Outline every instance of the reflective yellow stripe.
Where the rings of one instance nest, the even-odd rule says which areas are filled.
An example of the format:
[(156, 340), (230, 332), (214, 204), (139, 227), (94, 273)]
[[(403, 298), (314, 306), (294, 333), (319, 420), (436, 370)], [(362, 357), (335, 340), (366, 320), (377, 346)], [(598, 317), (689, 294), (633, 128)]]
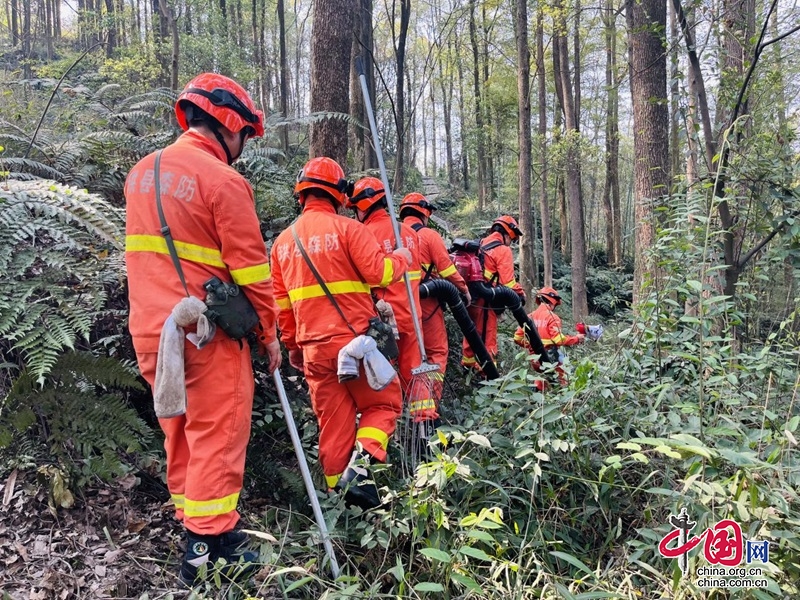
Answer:
[(553, 338), (551, 339), (552, 343), (557, 345), (559, 344), (563, 344), (568, 338), (564, 334), (560, 333), (559, 333)]
[[(351, 293), (370, 293), (370, 286), (360, 281), (346, 281), (341, 281), (326, 283), (326, 285), (332, 295)], [(326, 295), (321, 286), (318, 284), (294, 289), (288, 291), (290, 304), (302, 300), (324, 296)]]
[(421, 263), (421, 268), (426, 271), (430, 270), (431, 266), (431, 264), (429, 263)]
[(494, 277), (494, 273), (488, 270), (484, 270), (484, 272), (483, 274), (485, 279), (490, 280)]
[(376, 441), (380, 444), (381, 448), (386, 449), (388, 445), (389, 437), (385, 432), (377, 428), (371, 427), (366, 427), (357, 429), (357, 439), (370, 439)]
[(410, 404), (410, 411), (412, 414), (421, 410), (434, 409), (436, 408), (434, 400), (431, 398), (427, 399), (424, 399), (412, 401)]
[(326, 482), (329, 488), (334, 488), (338, 482), (341, 477), (341, 473), (336, 475), (327, 475), (325, 476)]
[(269, 263), (262, 263), (262, 264), (236, 269), (230, 270), (231, 275), (234, 282), (239, 285), (247, 285), (267, 280), (270, 278), (271, 274)]
[(523, 332), (519, 332), (521, 333), (515, 333), (514, 338), (513, 338), (515, 342), (520, 342), (524, 340), (525, 338), (525, 336)]
[(384, 270), (382, 279), (379, 285), (381, 287), (387, 287), (391, 283), (394, 272), (392, 263), (391, 259), (387, 257), (388, 258), (384, 258)]
[(448, 277), (456, 273), (457, 269), (456, 269), (455, 265), (451, 264), (450, 266), (439, 272), (439, 275), (444, 278)]
[(176, 508), (181, 509), (185, 506), (185, 496), (180, 494), (171, 494), (171, 498)]
[(221, 498), (201, 501), (186, 499), (184, 511), (186, 517), (196, 517), (222, 515), (235, 510), (239, 496), (239, 491), (228, 496)]
[(421, 272), (419, 271), (408, 271), (409, 280), (412, 281), (421, 279)]
[(473, 357), (462, 356), (461, 363), (463, 365), (470, 365), (475, 364), (477, 363), (477, 359)]
[(542, 343), (545, 347), (551, 346), (555, 346), (557, 343), (553, 339), (545, 338), (541, 339)]
[[(179, 258), (189, 261), (225, 268), (226, 266), (218, 249), (205, 247), (175, 240), (174, 244)], [(169, 251), (164, 236), (140, 235), (128, 235), (126, 239), (126, 252), (152, 252), (169, 255)]]
[(517, 285), (517, 283), (516, 279), (513, 279), (508, 282), (504, 284), (506, 287), (513, 287)]
[(291, 308), (291, 301), (288, 297), (286, 298), (276, 298), (275, 300), (278, 307), (285, 310)]

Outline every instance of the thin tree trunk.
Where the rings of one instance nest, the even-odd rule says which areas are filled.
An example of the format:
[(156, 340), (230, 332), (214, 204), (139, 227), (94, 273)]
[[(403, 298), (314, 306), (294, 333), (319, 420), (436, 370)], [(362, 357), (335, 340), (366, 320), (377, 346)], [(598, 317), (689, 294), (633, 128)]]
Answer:
[[(59, 41), (62, 35), (61, 28), (61, 2), (58, 0), (54, 0), (53, 6), (54, 8), (54, 37)], [(16, 0), (13, 1), (16, 3)]]
[(54, 55), (53, 24), (53, 2), (50, 0), (44, 0), (45, 24), (45, 33), (47, 53), (47, 59), (52, 60)]
[(670, 37), (670, 135), (670, 175), (669, 179), (671, 186), (676, 181), (676, 177), (684, 171), (681, 164), (682, 153), (679, 138), (680, 125), (679, 120), (679, 57), (678, 53), (679, 41), (679, 35), (677, 21), (677, 16), (673, 7), (668, 6), (667, 10), (669, 15)]
[(117, 16), (115, 10), (114, 0), (105, 0), (106, 10), (106, 21), (108, 24), (107, 30), (106, 51), (106, 56), (110, 59), (113, 55), (113, 53), (117, 46)]
[[(280, 110), (283, 117), (288, 119), (288, 105), (289, 97), (288, 84), (289, 72), (286, 45), (285, 11), (284, 0), (277, 0), (277, 8), (279, 39), (280, 82)], [(284, 156), (288, 154), (289, 148), (288, 127), (281, 127), (281, 143)]]
[(579, 145), (579, 136), (576, 112), (568, 62), (568, 49), (566, 33), (566, 25), (563, 15), (563, 4), (560, 4), (562, 18), (559, 35), (555, 36), (554, 43), (559, 45), (562, 106), (564, 110), (566, 135), (566, 190), (569, 207), (572, 287), (572, 299), (573, 317), (577, 322), (588, 315), (588, 308), (586, 288), (586, 261), (584, 217), (580, 186)]
[(463, 66), (461, 58), (460, 45), (456, 33), (456, 48), (455, 57), (457, 68), (459, 91), (459, 128), (461, 155), (460, 167), (464, 190), (468, 191), (470, 186), (469, 177), (469, 157), (468, 146), (465, 139), (466, 125), (465, 88)]
[(451, 43), (448, 39), (448, 51), (447, 55), (448, 65), (448, 70), (446, 75), (444, 67), (444, 60), (440, 60), (440, 83), (442, 95), (443, 118), (445, 134), (446, 170), (449, 185), (454, 185), (456, 179), (454, 171), (453, 156), (453, 149), (451, 113), (453, 94), (453, 79), (451, 75), (452, 47)]
[(18, 4), (19, 0), (11, 0), (11, 43), (12, 47), (16, 47), (19, 43), (20, 39), (19, 22), (19, 11)]
[[(492, 104), (487, 93), (483, 98), (483, 104), (485, 119), (485, 182), (486, 194), (485, 199), (487, 204), (493, 204), (495, 200), (495, 165), (496, 147), (492, 114)], [(483, 39), (482, 66), (483, 79), (482, 84), (482, 90), (488, 90), (489, 78), (489, 52), (488, 48), (489, 38), (489, 27), (486, 15), (486, 2), (481, 3)]]
[(470, 17), (469, 28), (473, 59), (473, 91), (474, 95), (477, 143), (477, 169), (476, 180), (478, 191), (478, 212), (484, 212), (486, 205), (487, 196), (486, 183), (486, 158), (484, 138), (484, 124), (481, 97), (481, 85), (479, 51), (477, 36), (477, 30), (475, 18), (475, 8), (476, 0), (470, 0)]
[(608, 264), (612, 266), (619, 266), (621, 262), (621, 226), (619, 176), (619, 131), (618, 110), (619, 104), (616, 74), (616, 14), (613, 0), (607, 0), (607, 5), (604, 10), (604, 15), (606, 50), (606, 79), (607, 95), (605, 183), (603, 194), (603, 202), (606, 224), (606, 247)]
[(396, 80), (395, 100), (397, 137), (395, 170), (393, 188), (397, 191), (401, 191), (404, 186), (405, 165), (407, 149), (406, 145), (405, 124), (406, 106), (404, 85), (405, 81), (405, 63), (406, 43), (411, 11), (410, 0), (400, 0), (400, 28), (396, 37), (397, 43), (395, 50)]
[[(523, 233), (520, 244), (520, 283), (525, 290), (534, 290), (538, 268), (536, 264), (535, 249), (536, 234), (533, 223), (533, 214), (531, 196), (531, 173), (532, 169), (530, 79), (530, 53), (528, 37), (528, 11), (527, 0), (516, 0), (514, 8), (514, 20), (516, 36), (518, 100), (518, 134), (519, 160), (518, 177), (520, 226)], [(534, 294), (528, 294), (528, 306), (532, 306)]]
[(437, 137), (436, 124), (437, 120), (436, 111), (435, 84), (432, 77), (429, 84), (430, 90), (431, 114), (431, 138), (432, 160), (432, 176), (436, 177), (438, 171), (437, 148)]
[(542, 241), (543, 280), (545, 286), (552, 286), (552, 245), (551, 222), (548, 195), (548, 170), (547, 119), (546, 104), (547, 100), (546, 91), (546, 75), (544, 51), (544, 10), (540, 3), (537, 13), (536, 44), (536, 55), (538, 90), (538, 127), (537, 131), (539, 138), (541, 161), (541, 178), (539, 200), (541, 221)]
[(24, 78), (29, 79), (31, 78), (30, 56), (31, 52), (31, 2), (23, 0), (23, 18), (22, 41), (22, 52), (24, 64), (23, 69), (23, 74)]

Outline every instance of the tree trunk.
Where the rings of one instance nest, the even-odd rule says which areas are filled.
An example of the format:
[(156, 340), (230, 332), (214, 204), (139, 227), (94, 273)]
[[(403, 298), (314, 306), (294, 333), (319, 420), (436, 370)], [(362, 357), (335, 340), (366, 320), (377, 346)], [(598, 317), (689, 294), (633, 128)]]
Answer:
[(19, 24), (19, 15), (18, 0), (11, 0), (11, 43), (12, 47), (16, 47), (19, 43), (20, 39)]
[(552, 245), (551, 222), (548, 195), (548, 172), (547, 119), (546, 104), (547, 100), (546, 91), (546, 75), (544, 51), (544, 11), (540, 3), (537, 13), (536, 44), (536, 55), (538, 90), (538, 131), (541, 160), (541, 178), (539, 200), (542, 237), (543, 282), (545, 286), (552, 286)]
[(437, 137), (436, 124), (437, 120), (436, 113), (435, 84), (432, 76), (429, 82), (430, 91), (431, 113), (431, 139), (432, 161), (432, 176), (436, 178), (438, 169), (437, 150)]
[(584, 218), (580, 187), (579, 144), (580, 140), (578, 127), (574, 93), (570, 78), (568, 59), (569, 54), (566, 33), (563, 0), (559, 0), (561, 21), (559, 26), (560, 32), (554, 38), (554, 44), (559, 46), (559, 55), (561, 102), (565, 117), (566, 141), (566, 194), (569, 206), (571, 259), (572, 305), (574, 321), (578, 321), (588, 316), (588, 307), (586, 289), (586, 260)]
[[(483, 96), (485, 132), (485, 176), (484, 180), (486, 192), (485, 198), (486, 204), (493, 204), (495, 200), (495, 165), (496, 147), (492, 114), (492, 105), (488, 93)], [(489, 36), (489, 29), (486, 14), (486, 2), (481, 3), (483, 40), (482, 67), (483, 76), (481, 89), (487, 91), (489, 87), (489, 52), (488, 48)]]
[(372, 0), (359, 0), (359, 9), (354, 20), (354, 33), (351, 53), (350, 106), (350, 116), (362, 126), (350, 125), (350, 136), (351, 150), (359, 170), (365, 171), (375, 167), (377, 162), (371, 143), (371, 137), (368, 125), (368, 118), (365, 111), (365, 105), (359, 79), (355, 66), (355, 61), (357, 57), (361, 56), (370, 97), (375, 100), (374, 81), (374, 64), (372, 54), (373, 47), (372, 36)]
[(106, 18), (105, 20), (108, 24), (107, 30), (106, 51), (106, 56), (110, 59), (113, 55), (113, 53), (117, 46), (117, 16), (115, 10), (114, 0), (105, 0), (106, 10)]
[(23, 0), (23, 18), (22, 41), (22, 52), (24, 64), (23, 69), (23, 77), (27, 79), (31, 78), (30, 56), (31, 52), (31, 2), (29, 1)]
[(654, 228), (655, 210), (661, 202), (660, 197), (667, 194), (669, 145), (668, 141), (669, 117), (667, 107), (665, 37), (666, 17), (666, 0), (626, 0), (626, 14), (629, 36), (629, 56), (631, 91), (633, 110), (634, 144), (635, 207), (636, 241), (634, 275), (634, 304), (640, 301), (647, 295), (644, 286), (647, 274), (651, 274), (656, 286), (660, 285), (658, 273), (648, 256), (648, 252), (654, 242)]
[[(277, 14), (278, 18), (279, 40), (280, 83), (280, 110), (283, 117), (288, 119), (288, 103), (289, 97), (288, 86), (289, 72), (286, 45), (285, 11), (284, 0), (277, 0)], [(281, 144), (284, 155), (287, 155), (289, 150), (288, 128), (281, 126)]]
[(484, 138), (484, 125), (481, 101), (481, 85), (479, 51), (477, 36), (477, 30), (475, 18), (475, 8), (476, 0), (470, 0), (470, 17), (469, 28), (473, 59), (473, 91), (474, 95), (477, 142), (477, 168), (476, 181), (478, 190), (478, 211), (482, 213), (485, 209), (487, 196), (486, 187), (486, 158)]
[(465, 138), (466, 124), (465, 88), (464, 79), (463, 64), (461, 58), (460, 45), (456, 34), (456, 48), (455, 57), (457, 69), (459, 88), (459, 129), (461, 153), (460, 167), (464, 190), (468, 191), (470, 186), (469, 179), (469, 157), (468, 146)]
[[(398, 192), (402, 190), (404, 186), (405, 165), (407, 149), (406, 147), (405, 128), (406, 103), (405, 98), (405, 61), (406, 43), (411, 9), (410, 0), (400, 0), (400, 29), (396, 36), (397, 43), (395, 47), (396, 80), (395, 99), (397, 138), (395, 169), (393, 189)], [(393, 37), (395, 33), (393, 28)]]
[[(341, 83), (349, 81), (353, 9), (350, 2), (346, 0), (313, 0), (314, 15), (311, 46), (311, 96), (310, 109), (312, 113), (325, 111), (347, 113), (349, 109), (349, 87)], [(310, 157), (327, 156), (335, 160), (345, 168), (348, 146), (347, 128), (335, 120), (329, 119), (310, 125)]]
[(619, 103), (616, 76), (616, 15), (613, 0), (608, 0), (603, 15), (605, 28), (606, 54), (606, 80), (607, 94), (605, 180), (603, 195), (603, 202), (606, 225), (606, 248), (608, 265), (619, 266), (621, 262), (621, 226), (619, 176), (619, 130), (618, 111)]
[(446, 74), (444, 64), (444, 60), (440, 61), (440, 83), (442, 95), (443, 113), (443, 119), (445, 131), (446, 168), (448, 183), (454, 185), (456, 179), (454, 171), (453, 156), (452, 124), (451, 119), (453, 91), (453, 79), (450, 70), (452, 58), (452, 45), (448, 40), (448, 70)]
[(53, 13), (53, 2), (50, 0), (44, 0), (45, 24), (45, 33), (47, 53), (47, 60), (52, 60), (54, 55)]
[[(531, 131), (530, 74), (530, 54), (528, 38), (528, 11), (527, 0), (515, 0), (514, 20), (516, 36), (518, 99), (518, 134), (519, 160), (518, 177), (520, 226), (523, 233), (520, 244), (520, 283), (524, 289), (530, 291), (535, 289), (538, 271), (535, 254), (536, 233), (533, 226), (533, 216), (531, 196), (531, 172), (532, 168)], [(533, 305), (533, 294), (528, 293), (528, 309)]]
[(674, 185), (678, 176), (684, 171), (681, 164), (682, 150), (679, 140), (680, 131), (679, 112), (680, 91), (679, 86), (679, 36), (676, 13), (674, 7), (668, 6), (667, 10), (669, 18), (670, 34), (669, 52), (670, 56), (670, 71), (669, 75), (670, 87), (670, 134), (669, 138), (670, 150), (670, 171), (669, 178), (670, 186)]

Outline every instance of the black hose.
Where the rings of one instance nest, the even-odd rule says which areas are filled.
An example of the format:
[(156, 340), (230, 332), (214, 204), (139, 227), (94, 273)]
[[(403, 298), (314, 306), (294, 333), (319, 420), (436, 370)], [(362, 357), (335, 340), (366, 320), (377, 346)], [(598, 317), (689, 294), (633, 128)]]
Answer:
[(420, 284), (419, 293), (421, 299), (434, 298), (447, 303), (466, 340), (472, 349), (484, 375), (490, 380), (499, 378), (499, 373), (462, 300), (458, 289), (449, 281), (442, 279), (432, 279)]
[(472, 296), (486, 301), (489, 307), (502, 307), (510, 310), (519, 324), (523, 329), (533, 352), (539, 355), (541, 362), (551, 362), (534, 324), (525, 312), (520, 296), (510, 288), (503, 286), (493, 287), (484, 282), (470, 283), (470, 292)]

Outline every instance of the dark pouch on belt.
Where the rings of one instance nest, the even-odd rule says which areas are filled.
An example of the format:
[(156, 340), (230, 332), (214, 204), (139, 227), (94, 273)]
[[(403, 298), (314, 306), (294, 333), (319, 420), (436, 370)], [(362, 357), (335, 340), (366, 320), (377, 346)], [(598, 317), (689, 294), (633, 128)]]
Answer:
[(385, 323), (377, 316), (370, 318), (369, 325), (366, 335), (374, 339), (380, 352), (389, 360), (395, 359), (399, 354), (399, 349), (395, 339), (393, 330), (391, 326)]
[(218, 326), (230, 337), (235, 340), (241, 340), (258, 322), (258, 317), (252, 305), (245, 295), (235, 283), (226, 283), (214, 276), (203, 284), (207, 292), (205, 302), (208, 307), (207, 314), (208, 318)]

